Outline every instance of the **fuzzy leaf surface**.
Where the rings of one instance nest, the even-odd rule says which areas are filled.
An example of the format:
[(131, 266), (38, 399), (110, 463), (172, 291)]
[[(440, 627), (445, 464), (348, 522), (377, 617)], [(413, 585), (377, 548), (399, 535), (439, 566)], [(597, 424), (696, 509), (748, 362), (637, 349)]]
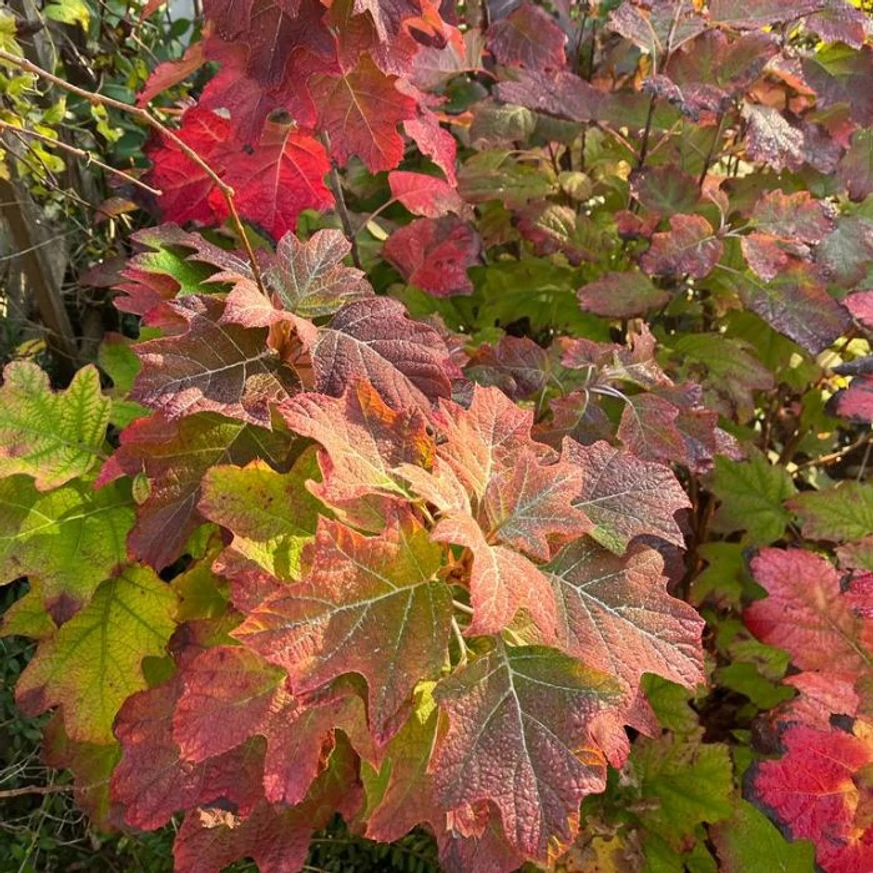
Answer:
[(346, 163), (352, 155), (358, 155), (372, 173), (395, 169), (403, 156), (403, 140), (396, 128), (399, 122), (415, 118), (415, 102), (395, 87), (396, 78), (383, 73), (375, 64), (369, 54), (362, 54), (354, 67), (338, 75), (317, 74), (309, 80), (308, 85), (319, 114), (319, 126), (329, 134), (333, 152), (340, 163)]
[(803, 724), (786, 726), (780, 737), (785, 753), (779, 760), (765, 760), (758, 763), (751, 780), (753, 796), (776, 814), (794, 839), (809, 839), (815, 842), (818, 865), (830, 873), (847, 873), (868, 868), (873, 861), (869, 827), (866, 827), (865, 799), (856, 782), (858, 772), (873, 763), (873, 750), (868, 743), (850, 734), (834, 728), (818, 730)]
[(433, 440), (427, 433), (424, 416), (415, 409), (397, 412), (387, 406), (372, 386), (362, 381), (348, 388), (340, 398), (316, 394), (302, 394), (282, 406), (281, 413), (288, 424), (295, 432), (316, 440), (323, 446), (318, 459), (325, 481), (308, 486), (320, 500), (332, 507), (351, 523), (369, 530), (381, 530), (392, 505), (396, 507), (405, 494), (405, 487), (395, 469), (405, 464), (423, 468), (430, 465), (434, 452)]
[(263, 796), (262, 776), (264, 763), (263, 748), (257, 744), (249, 744), (198, 763), (183, 760), (178, 746), (173, 737), (172, 722), (177, 702), (182, 690), (179, 674), (168, 682), (132, 695), (125, 702), (116, 720), (115, 731), (123, 751), (121, 760), (111, 776), (111, 798), (124, 805), (126, 822), (133, 827), (151, 830), (164, 825), (176, 812), (222, 800), (231, 803), (241, 815), (253, 808)]
[(134, 522), (134, 509), (128, 489), (119, 484), (97, 491), (88, 483), (75, 481), (47, 493), (38, 492), (33, 481), (23, 475), (0, 479), (0, 580), (6, 583), (26, 574), (34, 585), (38, 585), (42, 604), (57, 621), (63, 621), (88, 602), (99, 584), (109, 577), (126, 562), (126, 537)]
[(477, 263), (480, 253), (480, 243), (477, 235), (466, 223), (452, 216), (440, 218), (421, 218), (395, 231), (383, 247), (383, 256), (394, 265), (409, 284), (419, 287), (438, 297), (472, 294), (474, 289), (466, 270)]
[(701, 644), (703, 621), (693, 607), (669, 595), (666, 590), (663, 560), (655, 550), (645, 546), (635, 547), (625, 557), (619, 557), (583, 538), (565, 547), (544, 569), (553, 586), (559, 610), (559, 641), (562, 649), (591, 667), (622, 679), (633, 692), (637, 689), (643, 673), (653, 673), (690, 688), (704, 680)]
[(275, 263), (264, 275), (265, 281), (278, 295), (283, 307), (298, 316), (309, 319), (331, 314), (352, 300), (371, 296), (373, 291), (361, 270), (343, 265), (343, 260), (351, 252), (351, 245), (339, 230), (324, 229), (316, 232), (309, 240), (302, 242), (290, 233), (282, 237), (277, 246)]
[(189, 535), (203, 519), (197, 508), (202, 489), (202, 477), (212, 466), (229, 463), (243, 465), (259, 457), (280, 469), (288, 452), (287, 439), (268, 431), (210, 413), (203, 413), (172, 422), (158, 415), (136, 421), (123, 432), (120, 447), (103, 468), (98, 483), (102, 484), (124, 474), (133, 477), (142, 472), (148, 481), (148, 495), (137, 507), (137, 519), (128, 541), (128, 549), (134, 555), (160, 569), (175, 560)]
[(784, 550), (770, 548), (762, 550), (752, 562), (752, 572), (756, 581), (768, 591), (768, 596), (751, 604), (744, 613), (747, 627), (763, 642), (787, 650), (800, 670), (831, 670), (851, 672), (870, 670), (873, 659), (873, 625), (868, 616), (854, 611), (850, 597), (844, 595), (841, 588), (841, 576), (824, 558), (802, 549)]
[(509, 844), (526, 856), (545, 859), (550, 839), (570, 840), (578, 829), (578, 806), (584, 796), (604, 790), (607, 759), (596, 738), (599, 719), (611, 720), (625, 701), (623, 690), (612, 680), (553, 650), (537, 647), (499, 648), (442, 681), (435, 690), (436, 699), (449, 718), (449, 731), (440, 746), (434, 772), (438, 797), (450, 810), (488, 800), (498, 807)]
[(184, 334), (147, 341), (134, 347), (143, 366), (135, 382), (131, 397), (173, 419), (201, 412), (212, 412), (269, 429), (271, 405), (280, 403), (296, 392), (300, 380), (293, 368), (283, 363), (276, 351), (267, 346), (267, 329), (222, 323), (225, 307), (224, 302), (212, 296), (190, 296), (168, 305), (188, 323)]
[(601, 440), (588, 447), (568, 441), (567, 457), (586, 471), (582, 487), (575, 502), (595, 524), (589, 535), (611, 551), (621, 554), (635, 536), (654, 535), (681, 547), (685, 544), (683, 534), (675, 520), (675, 513), (690, 506), (687, 496), (672, 472), (665, 466), (640, 460), (632, 454), (618, 450)]
[(43, 643), (23, 674), (16, 688), (17, 700), (24, 711), (36, 714), (55, 706), (61, 706), (68, 735), (77, 742), (111, 743), (113, 721), (123, 702), (134, 693), (146, 687), (141, 665), (143, 657), (162, 655), (175, 626), (173, 616), (176, 600), (173, 591), (149, 569), (131, 566), (115, 578), (105, 581), (96, 591), (91, 603), (65, 623), (53, 638)]
[(450, 396), (454, 368), (443, 340), (435, 329), (426, 324), (409, 319), (402, 304), (390, 298), (381, 297), (350, 303), (343, 307), (326, 327), (319, 329), (310, 346), (316, 380), (315, 390), (338, 397), (354, 380), (368, 380), (389, 405), (396, 409), (417, 408), (428, 411), (438, 398)]
[(306, 482), (317, 478), (318, 473), (314, 452), (309, 451), (300, 457), (289, 473), (278, 473), (262, 460), (254, 460), (244, 467), (221, 465), (210, 468), (203, 477), (202, 492), (198, 507), (203, 516), (233, 532), (233, 539), (229, 548), (234, 555), (253, 562), (279, 579), (299, 580), (301, 571), (301, 555), (304, 545), (314, 537), (321, 505), (306, 489)]
[(374, 736), (382, 742), (390, 736), (390, 721), (419, 679), (437, 674), (446, 656), (451, 614), (451, 595), (448, 586), (434, 579), (443, 551), (429, 540), (427, 533), (409, 518), (396, 523), (379, 538), (367, 538), (338, 522), (321, 520), (311, 556), (312, 571), (302, 583), (276, 592), (249, 615), (233, 635), (265, 658), (286, 670), (297, 694), (312, 690), (345, 673), (356, 672), (365, 677), (369, 688), (369, 710)]
[(108, 423), (111, 400), (102, 395), (98, 371), (93, 367), (86, 367), (78, 371), (69, 387), (63, 392), (51, 392), (47, 374), (33, 363), (15, 362), (4, 369), (0, 397), (3, 413), (0, 422), (0, 475), (6, 476), (23, 473), (34, 477), (37, 488), (42, 491), (57, 487), (74, 478), (86, 474), (98, 459)]

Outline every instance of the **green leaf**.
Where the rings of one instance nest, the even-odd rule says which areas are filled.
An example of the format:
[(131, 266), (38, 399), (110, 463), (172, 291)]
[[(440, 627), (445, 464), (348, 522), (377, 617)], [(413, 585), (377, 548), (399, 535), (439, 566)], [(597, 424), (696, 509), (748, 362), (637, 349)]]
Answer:
[(0, 481), (0, 582), (4, 583), (25, 575), (39, 584), (44, 605), (61, 620), (90, 599), (96, 587), (126, 560), (125, 540), (134, 520), (134, 512), (128, 489), (121, 483), (95, 491), (89, 483), (74, 482), (46, 494), (39, 493), (31, 480), (22, 475)]
[(47, 18), (67, 25), (78, 24), (85, 30), (89, 29), (90, 11), (88, 5), (82, 0), (57, 0), (46, 5), (44, 13)]
[(326, 514), (321, 504), (306, 488), (306, 481), (321, 479), (314, 449), (310, 449), (299, 458), (290, 472), (283, 474), (275, 472), (264, 461), (256, 460), (243, 468), (227, 465), (213, 467), (204, 475), (200, 510), (207, 518), (232, 530), (235, 535), (229, 551), (234, 555), (252, 561), (278, 578), (286, 580), (299, 579), (301, 554), (305, 544), (314, 538), (319, 514)]
[(482, 203), (491, 200), (500, 200), (508, 207), (521, 207), (532, 201), (552, 193), (557, 187), (555, 176), (550, 168), (533, 166), (516, 162), (509, 151), (493, 150), (476, 153), (466, 162), (458, 175), (458, 188), (461, 195), (471, 203)]
[(647, 807), (642, 817), (646, 828), (678, 849), (682, 846), (683, 838), (692, 834), (697, 825), (704, 822), (713, 823), (729, 818), (734, 808), (732, 767), (728, 747), (722, 744), (703, 744), (700, 734), (682, 739), (667, 734), (655, 739), (641, 738), (635, 743), (631, 758), (632, 769), (640, 781), (643, 801)]
[(26, 362), (14, 362), (4, 369), (4, 384), (0, 390), (0, 407), (4, 411), (0, 423), (0, 476), (24, 473), (34, 477), (39, 490), (46, 491), (88, 472), (99, 456), (109, 418), (110, 400), (102, 395), (98, 370), (91, 365), (79, 370), (66, 392), (51, 392), (48, 375), (36, 365)]
[(716, 459), (712, 490), (721, 502), (715, 520), (716, 528), (723, 532), (746, 530), (745, 542), (753, 544), (770, 544), (782, 537), (792, 517), (782, 504), (796, 492), (790, 476), (782, 466), (772, 466), (764, 455), (756, 450), (751, 450), (747, 460), (737, 462), (721, 456)]
[(676, 683), (653, 674), (647, 674), (642, 677), (641, 686), (662, 727), (679, 734), (691, 734), (699, 725), (699, 716), (690, 706), (692, 695), (688, 689)]
[(788, 507), (800, 517), (803, 535), (811, 539), (820, 539), (838, 542), (858, 540), (873, 533), (873, 485), (856, 482), (847, 482), (839, 487), (799, 494), (788, 502)]
[(698, 555), (706, 561), (708, 565), (693, 581), (690, 601), (698, 606), (711, 597), (720, 606), (739, 606), (745, 589), (744, 581), (748, 578), (743, 544), (726, 542), (711, 542), (701, 544), (698, 548)]
[(110, 422), (118, 428), (123, 428), (136, 418), (146, 415), (148, 411), (145, 407), (127, 398), (132, 388), (134, 380), (141, 368), (140, 360), (134, 352), (128, 339), (119, 334), (107, 333), (98, 350), (98, 365), (113, 381), (113, 389), (108, 392), (111, 402)]
[(141, 665), (143, 657), (162, 655), (175, 626), (173, 616), (176, 606), (176, 594), (152, 571), (142, 566), (130, 566), (119, 576), (102, 583), (90, 604), (61, 627), (55, 637), (42, 644), (20, 679), (16, 691), (17, 702), (27, 714), (35, 715), (55, 706), (62, 706), (66, 732), (73, 741), (108, 744), (113, 741), (112, 724), (121, 704), (134, 693), (147, 687)]
[(735, 804), (733, 813), (729, 820), (717, 824), (709, 831), (718, 853), (721, 873), (745, 873), (758, 870), (776, 873), (814, 873), (814, 846), (807, 840), (788, 842), (771, 822), (755, 807), (740, 799)]

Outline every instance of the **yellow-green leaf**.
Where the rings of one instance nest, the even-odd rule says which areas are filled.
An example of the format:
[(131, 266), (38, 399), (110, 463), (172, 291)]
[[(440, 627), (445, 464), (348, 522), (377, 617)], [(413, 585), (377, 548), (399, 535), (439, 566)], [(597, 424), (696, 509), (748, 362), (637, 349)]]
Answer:
[(88, 472), (98, 459), (109, 419), (110, 400), (102, 395), (98, 371), (91, 365), (80, 370), (66, 391), (52, 392), (46, 373), (36, 365), (25, 362), (15, 362), (4, 368), (4, 386), (0, 390), (0, 477), (23, 473), (34, 477), (38, 490), (45, 491), (63, 484)]
[(66, 733), (76, 742), (111, 743), (113, 721), (123, 701), (146, 686), (141, 663), (146, 656), (162, 656), (175, 625), (173, 617), (177, 602), (174, 591), (151, 570), (141, 566), (129, 566), (120, 576), (102, 582), (90, 604), (62, 626), (53, 638), (42, 644), (20, 679), (16, 691), (18, 703), (26, 713), (36, 714), (56, 706), (62, 707)]

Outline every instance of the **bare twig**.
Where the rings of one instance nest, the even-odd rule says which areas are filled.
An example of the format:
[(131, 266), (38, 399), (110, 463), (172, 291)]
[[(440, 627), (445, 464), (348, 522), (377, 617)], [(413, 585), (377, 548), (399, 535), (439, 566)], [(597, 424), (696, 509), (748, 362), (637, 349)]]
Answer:
[[(338, 169), (336, 162), (331, 159), (331, 169), (328, 175), (329, 183), (335, 202), (337, 211), (345, 234), (351, 245), (351, 254), (354, 266), (361, 270), (361, 263), (355, 233), (345, 201)], [(324, 130), (318, 137), (330, 157), (330, 142), (328, 133)]]
[(0, 60), (17, 67), (82, 98), (92, 105), (102, 105), (113, 108), (139, 119), (172, 143), (196, 165), (201, 169), (219, 190), (226, 201), (232, 221), (250, 261), (254, 278), (261, 291), (266, 294), (258, 264), (235, 205), (234, 200), (235, 192), (202, 157), (176, 134), (145, 109), (76, 86), (24, 58), (18, 57), (4, 50), (0, 50)]
[(0, 130), (8, 130), (15, 134), (21, 134), (41, 141), (70, 153), (83, 159), (88, 163), (99, 167), (105, 171), (116, 175), (156, 196), (160, 196), (163, 192), (120, 170), (97, 159), (89, 152), (35, 131), (15, 126), (0, 120)]
[(797, 464), (797, 469), (802, 469), (814, 466), (827, 466), (837, 462), (849, 454), (863, 446), (869, 444), (873, 441), (873, 433), (868, 432), (848, 445), (836, 451), (807, 460)]
[(42, 786), (29, 786), (12, 789), (0, 790), (0, 800), (29, 795), (46, 795), (60, 793), (67, 793), (73, 791), (74, 785), (44, 785)]

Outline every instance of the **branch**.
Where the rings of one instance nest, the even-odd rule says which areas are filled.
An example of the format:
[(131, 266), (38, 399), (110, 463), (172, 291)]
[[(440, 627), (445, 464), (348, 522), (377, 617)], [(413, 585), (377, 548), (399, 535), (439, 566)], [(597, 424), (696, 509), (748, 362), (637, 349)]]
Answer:
[(0, 800), (29, 795), (47, 795), (59, 793), (66, 793), (74, 790), (74, 785), (45, 785), (43, 786), (28, 786), (14, 789), (0, 790)]
[[(338, 169), (335, 162), (331, 157), (331, 170), (329, 174), (329, 184), (335, 201), (337, 212), (340, 218), (344, 232), (351, 245), (351, 253), (353, 262), (356, 268), (361, 269), (361, 263), (355, 234), (345, 201)], [(324, 131), (318, 136), (329, 158), (330, 156), (330, 142), (328, 132)]]
[(68, 144), (62, 141), (26, 128), (19, 127), (0, 120), (0, 130), (8, 130), (16, 134), (22, 134), (36, 139), (61, 149), (83, 159), (89, 164), (93, 164), (110, 173), (114, 174), (139, 187), (153, 195), (160, 196), (164, 192), (149, 185), (121, 170), (107, 164), (94, 157), (91, 153)]
[(813, 458), (807, 460), (796, 465), (798, 470), (814, 466), (826, 466), (836, 463), (849, 454), (867, 444), (870, 444), (873, 439), (873, 434), (867, 433), (839, 450)]
[(102, 105), (113, 108), (139, 119), (175, 145), (196, 165), (202, 170), (221, 192), (226, 202), (235, 228), (250, 261), (255, 281), (262, 293), (266, 294), (259, 267), (234, 202), (234, 189), (225, 182), (211, 166), (174, 132), (145, 109), (81, 88), (70, 83), (24, 58), (18, 57), (0, 48), (0, 60), (19, 68), (84, 99), (92, 105)]

